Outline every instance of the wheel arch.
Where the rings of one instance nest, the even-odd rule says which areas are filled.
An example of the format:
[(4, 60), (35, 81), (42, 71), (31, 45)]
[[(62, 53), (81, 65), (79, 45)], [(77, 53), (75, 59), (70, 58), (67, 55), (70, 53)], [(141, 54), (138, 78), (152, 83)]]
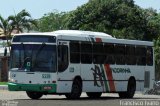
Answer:
[(130, 80), (134, 80), (136, 83), (136, 79), (135, 76), (130, 76), (128, 80), (129, 83)]
[(83, 84), (81, 76), (75, 76), (73, 80), (73, 81), (77, 79), (77, 81), (78, 79), (81, 83), (83, 89)]
[(134, 76), (130, 76), (130, 78), (128, 80), (127, 88), (128, 86), (130, 81), (133, 80), (134, 80), (135, 84), (135, 85), (137, 88), (136, 83), (136, 78)]

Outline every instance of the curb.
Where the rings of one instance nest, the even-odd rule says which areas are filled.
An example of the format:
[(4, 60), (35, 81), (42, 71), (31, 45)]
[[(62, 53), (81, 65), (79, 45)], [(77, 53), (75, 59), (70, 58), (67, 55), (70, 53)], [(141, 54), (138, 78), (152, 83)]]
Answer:
[(0, 90), (8, 90), (8, 85), (0, 85)]

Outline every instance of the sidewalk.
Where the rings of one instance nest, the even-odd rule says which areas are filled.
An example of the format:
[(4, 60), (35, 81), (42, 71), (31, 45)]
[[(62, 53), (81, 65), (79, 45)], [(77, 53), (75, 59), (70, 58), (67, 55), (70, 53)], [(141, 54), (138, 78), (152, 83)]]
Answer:
[(8, 85), (0, 85), (0, 90), (8, 90)]

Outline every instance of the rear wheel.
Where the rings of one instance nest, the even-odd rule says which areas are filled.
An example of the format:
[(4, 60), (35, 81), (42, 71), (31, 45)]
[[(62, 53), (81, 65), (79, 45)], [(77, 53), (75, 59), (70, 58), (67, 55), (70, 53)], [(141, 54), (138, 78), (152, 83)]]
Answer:
[(35, 92), (27, 91), (26, 92), (29, 98), (30, 97), (32, 99), (38, 99), (42, 97), (43, 95), (43, 94), (39, 92)]
[(102, 93), (103, 92), (88, 92), (86, 93), (88, 97), (93, 98), (97, 98), (101, 97)]
[(69, 93), (65, 94), (66, 98), (69, 99), (76, 99), (80, 98), (82, 91), (82, 84), (80, 80), (79, 79), (75, 79), (72, 85), (72, 88), (71, 93)]
[(120, 98), (133, 98), (134, 95), (136, 90), (136, 82), (134, 78), (131, 78), (128, 83), (127, 92), (120, 92), (119, 95)]

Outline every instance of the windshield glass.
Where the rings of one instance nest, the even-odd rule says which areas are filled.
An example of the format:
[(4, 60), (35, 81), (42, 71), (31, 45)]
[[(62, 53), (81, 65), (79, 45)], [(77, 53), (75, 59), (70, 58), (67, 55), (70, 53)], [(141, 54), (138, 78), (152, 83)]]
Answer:
[(45, 43), (41, 44), (25, 44), (21, 43), (23, 44), (16, 44), (12, 45), (11, 54), (11, 69), (15, 68), (19, 70), (17, 71), (21, 71), (44, 72), (56, 72), (56, 45), (46, 45)]

